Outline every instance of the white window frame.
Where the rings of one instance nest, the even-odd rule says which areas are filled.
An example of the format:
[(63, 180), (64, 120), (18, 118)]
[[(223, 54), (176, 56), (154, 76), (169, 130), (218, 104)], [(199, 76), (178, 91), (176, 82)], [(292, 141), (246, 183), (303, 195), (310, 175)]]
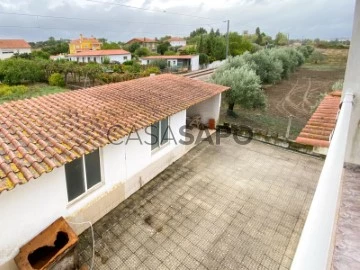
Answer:
[[(169, 136), (170, 124), (170, 116), (167, 116), (169, 117), (165, 117), (168, 119), (168, 140), (164, 143), (162, 144), (161, 145), (159, 140), (159, 146), (155, 147), (157, 148), (151, 149), (151, 153), (153, 154), (159, 151), (170, 144)], [(159, 130), (159, 134), (161, 137), (161, 124), (159, 124), (160, 129)], [(161, 122), (161, 121), (166, 118), (164, 118), (161, 120), (156, 122), (162, 123)], [(161, 141), (161, 138), (157, 138), (160, 139)], [(151, 145), (150, 145), (151, 147), (153, 146)]]
[[(102, 150), (103, 149), (99, 148), (99, 152), (100, 172), (100, 182), (96, 184), (88, 190), (87, 185), (87, 179), (85, 161), (85, 155), (82, 155), (82, 163), (82, 167), (84, 171), (84, 176), (83, 180), (85, 184), (85, 191), (77, 197), (68, 202), (67, 206), (69, 207), (80, 201), (96, 190), (103, 186), (105, 184), (104, 177), (103, 158)], [(66, 191), (68, 191), (67, 182), (65, 178), (66, 187)]]

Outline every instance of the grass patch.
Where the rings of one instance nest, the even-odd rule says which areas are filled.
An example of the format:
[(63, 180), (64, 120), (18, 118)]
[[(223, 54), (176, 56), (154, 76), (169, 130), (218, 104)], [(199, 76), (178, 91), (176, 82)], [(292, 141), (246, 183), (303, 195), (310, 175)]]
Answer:
[(23, 91), (14, 91), (12, 90), (13, 88), (5, 85), (0, 85), (0, 91), (1, 93), (1, 89), (7, 89), (3, 95), (0, 95), (0, 104), (5, 102), (30, 98), (40, 96), (57, 93), (62, 92), (69, 91), (69, 90), (59, 87), (54, 86), (50, 86), (46, 84), (35, 84), (33, 85), (25, 86), (21, 86), (19, 87), (26, 89)]
[(327, 63), (321, 64), (305, 63), (302, 67), (309, 70), (316, 71), (332, 71), (343, 70), (344, 68), (344, 66), (343, 65), (325, 64)]
[[(236, 117), (229, 116), (226, 111), (226, 106), (225, 103), (222, 107), (222, 111), (220, 119), (220, 123), (227, 122), (231, 124), (246, 125), (253, 129), (259, 129), (269, 134), (278, 134), (278, 136), (285, 137), (288, 123), (288, 118), (286, 117), (271, 115), (265, 111), (261, 111), (247, 110), (239, 107), (235, 108)], [(293, 117), (290, 132), (290, 139), (295, 139), (301, 131), (305, 124), (302, 120), (294, 118)]]

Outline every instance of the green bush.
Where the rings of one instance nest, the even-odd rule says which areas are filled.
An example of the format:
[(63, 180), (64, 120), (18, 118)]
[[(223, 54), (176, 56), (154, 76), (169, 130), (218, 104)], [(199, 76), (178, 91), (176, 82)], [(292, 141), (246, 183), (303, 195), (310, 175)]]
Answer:
[(254, 69), (256, 73), (260, 78), (263, 83), (275, 83), (281, 80), (281, 76), (283, 69), (282, 62), (270, 55), (268, 50), (262, 50), (253, 54), (247, 53), (244, 54), (243, 57), (248, 65)]
[(9, 100), (20, 96), (28, 92), (28, 87), (21, 85), (13, 86), (3, 85), (1, 86), (0, 87), (0, 98)]
[(247, 65), (245, 65), (239, 68), (234, 68), (228, 69), (222, 72), (217, 71), (213, 74), (212, 79), (213, 82), (222, 85), (231, 87), (231, 90), (225, 92), (225, 98), (229, 106), (229, 110), (233, 110), (235, 104), (239, 104), (245, 108), (262, 108), (266, 106), (266, 97), (261, 87), (261, 81), (259, 76)]
[(309, 58), (309, 61), (314, 63), (317, 64), (325, 60), (326, 58), (326, 56), (320, 52), (318, 51), (314, 51)]
[(155, 66), (159, 68), (160, 70), (164, 70), (167, 66), (167, 60), (163, 59), (154, 59), (156, 60), (152, 60), (150, 64), (153, 66)]
[(151, 66), (147, 68), (143, 71), (143, 75), (146, 76), (150, 76), (150, 74), (160, 74), (161, 72), (159, 67), (155, 66)]
[(54, 74), (50, 75), (49, 80), (48, 78), (49, 85), (53, 86), (64, 87), (65, 85), (65, 81), (63, 77), (60, 73), (52, 73)]
[(11, 58), (4, 60), (0, 61), (0, 80), (5, 83), (11, 85), (15, 85), (20, 84), (23, 82), (41, 82), (45, 81), (45, 72), (43, 66), (44, 60), (32, 60), (20, 58)]
[(134, 63), (134, 61), (132, 60), (128, 60), (124, 62), (123, 61), (123, 65), (133, 65)]
[(200, 65), (204, 65), (205, 63), (205, 65), (209, 63), (209, 57), (208, 55), (204, 53), (200, 53), (199, 56), (199, 63)]

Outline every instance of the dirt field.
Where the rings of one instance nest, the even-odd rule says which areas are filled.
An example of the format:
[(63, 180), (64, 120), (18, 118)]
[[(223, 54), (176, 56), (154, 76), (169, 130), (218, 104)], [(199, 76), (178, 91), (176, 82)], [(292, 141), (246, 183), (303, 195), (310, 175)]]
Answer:
[(222, 107), (221, 121), (245, 125), (272, 133), (276, 133), (280, 136), (285, 136), (289, 115), (293, 116), (290, 138), (295, 139), (310, 117), (325, 94), (331, 91), (331, 87), (336, 81), (344, 78), (345, 67), (347, 56), (347, 50), (321, 50), (327, 57), (326, 61), (320, 64), (307, 63), (292, 74), (289, 80), (284, 80), (278, 84), (269, 86), (264, 86), (268, 101), (267, 109), (263, 111), (246, 110), (239, 107), (234, 108), (238, 116), (236, 118), (226, 115), (227, 107), (225, 102)]

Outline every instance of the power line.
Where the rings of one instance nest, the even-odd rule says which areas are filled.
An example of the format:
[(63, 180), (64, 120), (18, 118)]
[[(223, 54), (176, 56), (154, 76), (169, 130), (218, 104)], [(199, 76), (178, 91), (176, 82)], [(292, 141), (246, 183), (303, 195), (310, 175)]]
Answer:
[(199, 16), (188, 14), (173, 12), (165, 11), (167, 10), (151, 9), (145, 8), (127, 5), (119, 3), (110, 2), (93, 0), (87, 0), (85, 1), (96, 3), (112, 5), (120, 6), (132, 9), (135, 9), (144, 11), (157, 12), (167, 14), (177, 15), (182, 16), (191, 17), (201, 19), (214, 20), (218, 20), (218, 19), (206, 17)]
[(73, 20), (88, 21), (109, 22), (121, 22), (125, 23), (142, 24), (166, 25), (179, 26), (188, 26), (190, 27), (202, 25), (209, 25), (207, 26), (213, 25), (218, 23), (208, 24), (182, 24), (162, 23), (150, 22), (130, 21), (120, 20), (98, 19), (84, 18), (76, 17), (56, 16), (49, 15), (33, 14), (27, 13), (7, 12), (1, 12), (0, 10), (0, 14), (8, 15), (12, 15), (25, 16), (39, 18), (51, 18), (56, 19)]
[[(30, 29), (34, 29), (53, 30), (75, 30), (73, 29), (63, 28), (49, 27), (33, 26), (29, 26), (11, 25), (0, 25), (0, 28), (19, 28)], [(111, 32), (120, 34), (123, 33), (142, 33), (158, 35), (166, 35), (170, 33), (159, 33), (143, 31), (125, 31), (119, 32), (117, 31), (107, 30), (107, 32)], [(185, 35), (188, 33), (177, 33), (177, 35)]]

